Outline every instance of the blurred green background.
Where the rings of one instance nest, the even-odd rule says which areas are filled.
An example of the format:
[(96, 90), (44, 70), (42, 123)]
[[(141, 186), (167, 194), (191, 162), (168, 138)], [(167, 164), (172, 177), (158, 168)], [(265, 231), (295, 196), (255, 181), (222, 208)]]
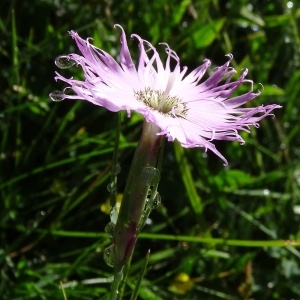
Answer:
[[(1, 299), (64, 299), (59, 285), (61, 281), (68, 299), (107, 299), (110, 287), (109, 280), (112, 270), (103, 261), (103, 251), (111, 242), (102, 230), (109, 221), (107, 198), (117, 115), (82, 101), (51, 102), (48, 93), (64, 87), (63, 83), (54, 83), (55, 70), (54, 59), (59, 55), (78, 51), (67, 30), (76, 30), (83, 38), (92, 37), (95, 44), (114, 56), (118, 56), (120, 30), (113, 28), (113, 24), (119, 23), (126, 30), (132, 55), (137, 59), (138, 51), (137, 42), (129, 38), (131, 33), (136, 33), (155, 44), (162, 55), (165, 49), (157, 44), (166, 41), (180, 56), (182, 64), (192, 69), (200, 65), (205, 57), (211, 59), (214, 67), (227, 61), (225, 54), (230, 53), (234, 55), (233, 65), (239, 73), (246, 66), (249, 70), (248, 78), (255, 80), (255, 90), (264, 88), (261, 96), (248, 105), (252, 106), (275, 103), (283, 105), (283, 109), (275, 111), (276, 117), (263, 120), (259, 129), (252, 128), (251, 134), (242, 134), (247, 143), (242, 146), (237, 143), (217, 142), (217, 147), (229, 161), (229, 167), (224, 167), (221, 160), (210, 152), (206, 154), (200, 149), (184, 150), (175, 143), (167, 143), (159, 189), (162, 199), (162, 205), (153, 212), (137, 244), (125, 297), (127, 300), (147, 251), (152, 250), (147, 272), (138, 299), (300, 299), (300, 249), (294, 246), (300, 239), (300, 149), (299, 99), (300, 95), (300, 36), (299, 31), (300, 1), (243, 1), (192, 0), (114, 1), (37, 0), (33, 1), (2, 0), (0, 6), (0, 229)], [(141, 130), (141, 117), (135, 114), (129, 119), (123, 114), (120, 156), (121, 173), (118, 178), (118, 192), (122, 193), (133, 152)], [(79, 67), (61, 71), (66, 76), (83, 75)]]

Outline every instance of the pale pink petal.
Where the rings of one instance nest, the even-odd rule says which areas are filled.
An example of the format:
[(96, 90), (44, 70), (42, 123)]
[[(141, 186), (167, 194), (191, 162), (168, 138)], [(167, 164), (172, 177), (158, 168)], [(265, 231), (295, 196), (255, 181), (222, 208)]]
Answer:
[[(212, 63), (206, 58), (201, 65), (188, 73), (187, 67), (181, 67), (178, 55), (166, 43), (161, 43), (161, 47), (165, 47), (166, 57), (165, 62), (162, 61), (156, 49), (152, 44), (135, 34), (131, 35), (137, 40), (140, 53), (137, 64), (134, 64), (129, 50), (125, 33), (121, 25), (114, 25), (121, 30), (119, 63), (108, 53), (92, 45), (90, 39), (84, 40), (75, 32), (71, 30), (70, 34), (75, 41), (82, 55), (73, 53), (61, 57), (72, 65), (80, 65), (84, 72), (85, 80), (77, 80), (73, 78), (67, 78), (56, 72), (55, 79), (66, 82), (69, 86), (62, 92), (54, 92), (49, 95), (55, 101), (66, 99), (81, 99), (85, 100), (114, 112), (125, 110), (129, 116), (131, 111), (135, 111), (143, 115), (147, 122), (155, 123), (161, 130), (160, 135), (165, 135), (169, 141), (178, 140), (184, 148), (202, 147), (210, 150), (222, 159), (226, 166), (228, 160), (218, 151), (213, 143), (214, 140), (236, 141), (240, 143), (245, 143), (238, 131), (249, 131), (251, 126), (258, 127), (261, 120), (267, 116), (272, 115), (272, 111), (280, 106), (275, 104), (247, 108), (241, 107), (261, 94), (253, 91), (253, 82), (245, 77), (249, 71), (245, 68), (239, 77), (235, 79), (236, 70), (229, 65), (234, 56), (228, 54), (229, 59), (221, 66), (216, 68), (212, 74), (205, 80), (200, 82)], [(232, 97), (232, 94), (243, 84), (250, 85), (250, 90), (244, 94)]]

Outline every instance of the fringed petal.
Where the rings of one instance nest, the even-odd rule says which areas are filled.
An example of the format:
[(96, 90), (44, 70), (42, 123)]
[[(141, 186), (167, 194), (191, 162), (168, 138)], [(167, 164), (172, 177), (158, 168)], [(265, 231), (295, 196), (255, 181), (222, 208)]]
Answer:
[[(245, 140), (240, 136), (239, 131), (249, 132), (251, 126), (258, 127), (261, 120), (266, 117), (272, 115), (272, 111), (281, 107), (275, 104), (271, 105), (254, 107), (241, 107), (261, 94), (253, 91), (253, 82), (246, 78), (248, 70), (244, 69), (239, 77), (235, 79), (236, 70), (229, 65), (233, 57), (230, 53), (227, 62), (215, 69), (211, 76), (200, 83), (212, 63), (206, 58), (201, 65), (187, 74), (188, 68), (180, 66), (180, 60), (175, 51), (170, 48), (168, 44), (162, 43), (165, 47), (166, 57), (164, 64), (155, 47), (149, 42), (135, 34), (131, 36), (137, 39), (140, 52), (138, 62), (135, 66), (128, 47), (125, 31), (118, 23), (115, 27), (121, 28), (119, 64), (108, 53), (92, 45), (90, 39), (84, 40), (75, 32), (71, 30), (70, 34), (75, 41), (82, 55), (72, 54), (61, 57), (72, 65), (79, 65), (83, 68), (85, 78), (83, 81), (65, 77), (57, 73), (55, 79), (66, 82), (69, 86), (62, 92), (54, 92), (50, 95), (55, 102), (65, 99), (82, 99), (112, 111), (126, 110), (128, 117), (133, 110), (143, 115), (146, 121), (154, 123), (161, 128), (160, 135), (165, 135), (169, 141), (178, 140), (183, 147), (188, 148), (201, 147), (214, 153), (227, 165), (227, 159), (215, 148), (214, 140), (236, 141), (243, 144)], [(250, 84), (250, 90), (244, 94), (229, 98), (242, 84)]]

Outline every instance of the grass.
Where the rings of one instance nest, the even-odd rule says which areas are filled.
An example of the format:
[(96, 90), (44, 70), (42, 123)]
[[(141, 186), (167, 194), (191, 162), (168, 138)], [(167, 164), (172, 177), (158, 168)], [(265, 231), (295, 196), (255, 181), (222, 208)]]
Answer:
[[(216, 145), (229, 161), (229, 167), (223, 167), (222, 161), (209, 152), (205, 154), (199, 149), (184, 150), (175, 143), (166, 143), (162, 177), (159, 188), (163, 203), (153, 212), (137, 244), (124, 299), (129, 299), (149, 249), (151, 250), (146, 274), (141, 284), (138, 299), (298, 299), (300, 294), (299, 242), (300, 170), (300, 129), (299, 120), (300, 38), (299, 31), (300, 5), (295, 2), (281, 1), (265, 2), (240, 0), (235, 3), (209, 0), (205, 1), (159, 0), (142, 4), (138, 1), (91, 1), (82, 3), (71, 0), (60, 3), (50, 0), (31, 2), (5, 1), (0, 12), (1, 99), (0, 108), (0, 256), (1, 275), (0, 292), (3, 299), (108, 299), (112, 270), (103, 262), (103, 251), (111, 243), (103, 229), (110, 219), (104, 208), (110, 195), (107, 189), (110, 178), (117, 115), (82, 101), (52, 103), (47, 94), (64, 86), (54, 82), (54, 59), (59, 55), (75, 51), (74, 43), (66, 31), (74, 29), (84, 37), (92, 36), (96, 44), (116, 57), (119, 47), (119, 31), (113, 28), (114, 23), (122, 24), (128, 33), (136, 33), (153, 43), (166, 42), (178, 53), (184, 66), (195, 69), (207, 56), (215, 66), (225, 62), (227, 52), (234, 55), (233, 65), (239, 73), (244, 66), (249, 69), (249, 77), (255, 81), (254, 89), (264, 91), (252, 105), (276, 103), (283, 105), (283, 109), (275, 111), (276, 117), (265, 119), (259, 128), (244, 136), (246, 145), (219, 141)], [(122, 193), (133, 153), (141, 131), (141, 117), (135, 114), (129, 119), (122, 114), (119, 162), (122, 170), (118, 177), (118, 192)], [(129, 43), (133, 53), (138, 54), (137, 44), (134, 40)], [(80, 68), (71, 71), (65, 70), (65, 76), (72, 76)]]

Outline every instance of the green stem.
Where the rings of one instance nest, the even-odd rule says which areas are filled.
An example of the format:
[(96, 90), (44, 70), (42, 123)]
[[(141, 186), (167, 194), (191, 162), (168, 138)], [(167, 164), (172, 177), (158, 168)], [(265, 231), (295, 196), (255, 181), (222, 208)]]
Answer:
[[(113, 243), (111, 250), (112, 258), (115, 274), (123, 274), (123, 268), (125, 264), (129, 263), (137, 240), (139, 230), (140, 222), (144, 213), (146, 200), (150, 187), (158, 184), (159, 176), (159, 172), (157, 169), (159, 162), (162, 140), (162, 136), (156, 134), (161, 130), (157, 126), (151, 123), (144, 122), (142, 135), (134, 155), (130, 171), (128, 177), (117, 221), (114, 232)], [(118, 294), (119, 278), (115, 278), (112, 290), (112, 294)]]
[(125, 288), (125, 286), (127, 279), (130, 268), (131, 260), (130, 258), (124, 266), (122, 270), (123, 272), (123, 278), (121, 283), (120, 284), (118, 292), (119, 292), (119, 297), (120, 295), (119, 299), (122, 299)]
[(115, 271), (114, 274), (114, 279), (112, 283), (111, 291), (110, 300), (117, 300), (121, 299), (119, 295), (119, 286), (123, 279), (123, 271), (121, 270), (119, 271)]

